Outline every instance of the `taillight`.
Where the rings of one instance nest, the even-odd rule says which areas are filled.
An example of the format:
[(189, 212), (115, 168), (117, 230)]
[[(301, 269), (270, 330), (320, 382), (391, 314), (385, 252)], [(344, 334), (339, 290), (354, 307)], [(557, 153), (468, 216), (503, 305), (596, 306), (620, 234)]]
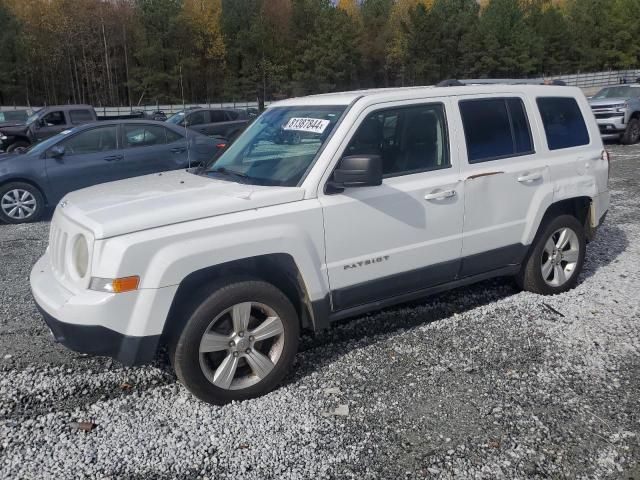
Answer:
[(611, 165), (610, 160), (610, 156), (609, 152), (605, 149), (602, 151), (601, 158), (601, 159), (607, 162), (608, 170), (608, 177), (610, 177), (610, 171)]
[(219, 149), (222, 149), (226, 147), (226, 143), (219, 143), (217, 145), (216, 143), (216, 147)]

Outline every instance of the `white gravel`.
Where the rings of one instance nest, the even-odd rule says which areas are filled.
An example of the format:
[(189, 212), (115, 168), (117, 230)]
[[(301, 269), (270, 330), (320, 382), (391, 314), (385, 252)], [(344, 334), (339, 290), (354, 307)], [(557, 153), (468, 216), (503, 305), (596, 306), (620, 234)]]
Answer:
[[(53, 344), (30, 300), (27, 271), (46, 246), (47, 223), (16, 227), (0, 226), (0, 478), (231, 478), (263, 479), (354, 478), (640, 478), (640, 226), (640, 147), (613, 146), (612, 209), (596, 241), (590, 244), (580, 286), (555, 298), (517, 292), (508, 279), (491, 281), (343, 323), (317, 337), (304, 337), (296, 368), (283, 387), (260, 399), (215, 408), (195, 400), (175, 379), (163, 357), (149, 367), (125, 368), (107, 359), (83, 357)], [(96, 424), (90, 431), (78, 430), (78, 421)]]

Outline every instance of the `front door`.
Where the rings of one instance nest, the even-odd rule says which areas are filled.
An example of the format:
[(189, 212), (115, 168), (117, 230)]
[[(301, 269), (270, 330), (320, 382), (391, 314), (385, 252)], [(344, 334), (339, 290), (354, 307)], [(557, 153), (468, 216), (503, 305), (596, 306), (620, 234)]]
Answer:
[(97, 184), (112, 181), (120, 178), (119, 168), (124, 158), (122, 151), (118, 147), (118, 125), (107, 125), (80, 131), (66, 138), (57, 144), (64, 147), (65, 151), (63, 157), (55, 158), (51, 157), (51, 149), (47, 152), (46, 167), (50, 189), (54, 194), (54, 199), (49, 199), (52, 203), (63, 197), (66, 193)]
[(461, 124), (459, 143), (463, 152), (465, 163), (462, 167), (465, 193), (465, 217), (462, 254), (463, 258), (460, 276), (467, 277), (518, 264), (522, 261), (527, 250), (524, 240), (528, 217), (537, 214), (543, 195), (553, 196), (549, 175), (549, 168), (536, 152), (536, 145), (540, 144), (539, 132), (531, 128), (527, 113), (533, 108), (524, 97), (515, 94), (468, 99), (460, 96), (458, 102)]
[(38, 142), (55, 135), (61, 132), (67, 128), (68, 124), (64, 111), (52, 111), (44, 115), (40, 120), (41, 123), (35, 125), (34, 135), (37, 143)]
[(375, 154), (382, 156), (384, 177), (382, 186), (348, 188), (339, 193), (319, 192), (325, 220), (326, 260), (334, 311), (378, 301), (417, 291), (453, 280), (458, 272), (461, 252), (464, 198), (460, 183), (456, 149), (452, 148), (447, 122), (450, 106), (448, 99), (431, 99), (422, 104), (369, 107), (362, 115), (357, 129), (341, 155)]

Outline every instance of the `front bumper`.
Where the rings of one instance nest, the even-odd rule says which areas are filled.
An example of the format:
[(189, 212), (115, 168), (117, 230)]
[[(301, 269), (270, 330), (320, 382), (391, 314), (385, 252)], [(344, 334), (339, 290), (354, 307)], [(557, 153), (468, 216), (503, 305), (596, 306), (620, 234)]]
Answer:
[(600, 130), (601, 136), (604, 139), (609, 139), (614, 140), (619, 138), (626, 128), (626, 124), (624, 122), (624, 115), (607, 118), (597, 118), (596, 120)]
[(149, 326), (150, 321), (157, 320), (162, 313), (156, 308), (160, 302), (156, 301), (158, 290), (144, 290), (119, 294), (113, 294), (86, 290), (76, 293), (67, 290), (56, 278), (51, 269), (48, 252), (32, 268), (30, 278), (32, 294), (38, 308), (56, 340), (68, 348), (77, 352), (111, 357), (126, 365), (137, 365), (150, 362), (154, 358), (159, 342), (166, 316), (162, 317), (162, 324)]
[(61, 322), (49, 314), (36, 302), (36, 306), (43, 317), (53, 336), (57, 342), (74, 351), (87, 354), (111, 357), (128, 366), (145, 364), (153, 360), (159, 343), (160, 335), (152, 336), (136, 337), (128, 336), (102, 326), (88, 325), (77, 325)]

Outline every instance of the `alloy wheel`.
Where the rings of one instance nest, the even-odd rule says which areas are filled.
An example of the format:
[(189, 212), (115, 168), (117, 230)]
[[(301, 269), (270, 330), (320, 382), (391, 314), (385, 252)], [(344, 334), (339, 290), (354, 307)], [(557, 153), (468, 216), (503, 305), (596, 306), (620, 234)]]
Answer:
[(284, 325), (277, 313), (269, 306), (255, 302), (244, 302), (232, 306), (221, 313), (209, 324), (200, 341), (199, 350), (200, 366), (205, 377), (213, 384), (221, 389), (236, 390), (243, 389), (256, 384), (268, 376), (280, 359), (284, 346)]
[(9, 218), (16, 220), (26, 220), (33, 216), (37, 207), (37, 200), (31, 192), (23, 189), (13, 189), (5, 193), (0, 201), (0, 207)]
[(574, 274), (580, 254), (580, 244), (577, 234), (571, 229), (566, 227), (557, 230), (548, 238), (542, 252), (541, 266), (542, 276), (545, 282), (549, 285), (555, 287), (559, 287), (565, 284)]

